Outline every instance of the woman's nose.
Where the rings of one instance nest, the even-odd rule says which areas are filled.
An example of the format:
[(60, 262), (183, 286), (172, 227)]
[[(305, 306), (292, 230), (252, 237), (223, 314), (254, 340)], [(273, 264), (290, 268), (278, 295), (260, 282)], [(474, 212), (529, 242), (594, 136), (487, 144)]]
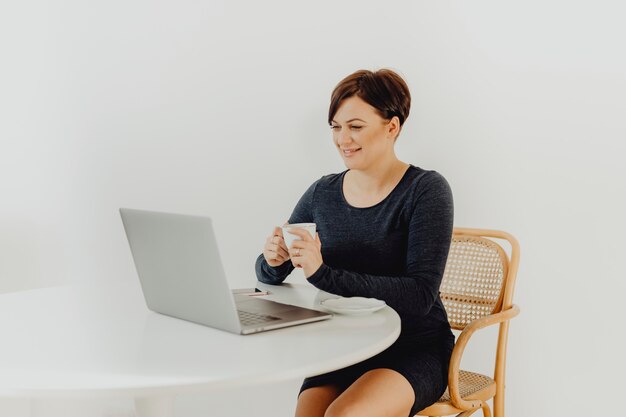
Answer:
[(338, 140), (339, 144), (349, 143), (351, 142), (350, 131), (347, 129), (343, 129), (339, 132), (338, 136), (339, 134)]

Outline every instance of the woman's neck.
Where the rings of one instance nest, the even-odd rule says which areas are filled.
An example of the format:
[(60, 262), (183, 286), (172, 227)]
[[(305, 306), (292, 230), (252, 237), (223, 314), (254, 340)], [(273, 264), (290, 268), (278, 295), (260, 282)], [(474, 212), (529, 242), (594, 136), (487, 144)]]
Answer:
[(388, 191), (388, 187), (397, 185), (404, 174), (409, 164), (403, 162), (395, 158), (380, 163), (365, 170), (350, 169), (345, 175), (349, 175), (349, 180), (351, 187), (360, 194), (375, 194)]

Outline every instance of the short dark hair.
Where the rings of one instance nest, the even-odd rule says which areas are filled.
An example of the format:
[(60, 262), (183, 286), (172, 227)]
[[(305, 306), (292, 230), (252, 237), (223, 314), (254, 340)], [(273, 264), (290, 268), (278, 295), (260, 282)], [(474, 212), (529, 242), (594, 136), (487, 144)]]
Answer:
[(388, 120), (397, 115), (401, 127), (409, 115), (411, 98), (407, 84), (397, 73), (388, 69), (381, 69), (374, 72), (367, 70), (359, 70), (341, 80), (332, 92), (327, 123), (331, 123), (338, 109), (343, 101), (353, 96), (357, 96), (376, 109), (380, 116)]

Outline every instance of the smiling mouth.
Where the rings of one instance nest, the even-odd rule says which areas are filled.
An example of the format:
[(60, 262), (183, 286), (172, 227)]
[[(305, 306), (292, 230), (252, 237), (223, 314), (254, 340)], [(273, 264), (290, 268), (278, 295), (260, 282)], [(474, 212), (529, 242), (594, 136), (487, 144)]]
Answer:
[(351, 155), (361, 150), (361, 148), (356, 148), (358, 149), (346, 150), (342, 150), (342, 153), (347, 156)]

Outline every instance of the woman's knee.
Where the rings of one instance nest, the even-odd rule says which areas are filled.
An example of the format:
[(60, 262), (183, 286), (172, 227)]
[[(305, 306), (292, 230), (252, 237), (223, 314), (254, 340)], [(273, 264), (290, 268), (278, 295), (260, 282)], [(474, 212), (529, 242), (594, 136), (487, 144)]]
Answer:
[(356, 404), (350, 402), (342, 401), (336, 401), (332, 403), (326, 410), (324, 417), (362, 417), (364, 410)]
[(324, 417), (355, 417), (384, 416), (395, 417), (408, 415), (415, 399), (415, 395), (411, 386), (404, 376), (395, 371), (388, 369), (374, 369), (364, 374), (327, 408)]
[(340, 390), (336, 387), (330, 385), (328, 386), (324, 386), (309, 388), (301, 392), (298, 398), (296, 412), (296, 417), (323, 417), (328, 407), (340, 394)]

